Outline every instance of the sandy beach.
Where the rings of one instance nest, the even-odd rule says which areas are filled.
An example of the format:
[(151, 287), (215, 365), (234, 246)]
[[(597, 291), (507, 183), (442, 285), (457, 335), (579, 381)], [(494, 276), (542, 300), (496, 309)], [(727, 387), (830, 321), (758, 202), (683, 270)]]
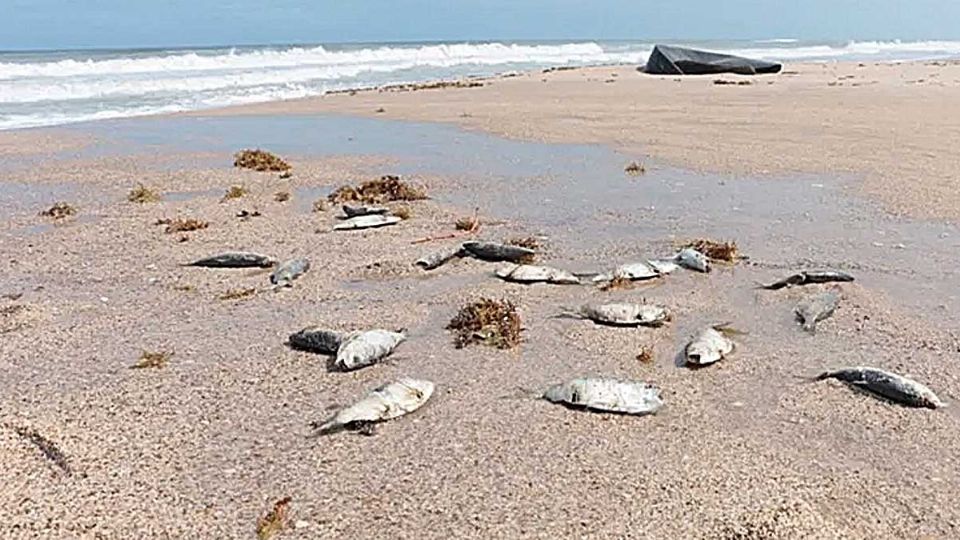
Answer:
[[(777, 76), (650, 77), (630, 67), (597, 67), (485, 79), (483, 87), (344, 94), (204, 112), (0, 133), (0, 466), (9, 486), (0, 495), (0, 536), (7, 538), (256, 538), (256, 523), (278, 500), (290, 496), (289, 517), (277, 538), (954, 538), (960, 535), (960, 406), (931, 410), (902, 407), (811, 376), (852, 364), (881, 367), (922, 381), (949, 403), (960, 397), (958, 267), (960, 62), (800, 64)], [(609, 270), (618, 264), (673, 254), (686, 239), (735, 240), (746, 259), (703, 274), (682, 270), (649, 284), (605, 292), (592, 285), (519, 285), (495, 279), (497, 264), (462, 258), (429, 272), (412, 265), (418, 257), (472, 239), (500, 241), (531, 235), (543, 245), (537, 261), (581, 274)], [(666, 406), (656, 415), (639, 417), (572, 410), (534, 397), (549, 385), (586, 374), (649, 380), (661, 388)], [(403, 376), (430, 379), (438, 389), (423, 409), (379, 426), (374, 437), (348, 432), (316, 438), (310, 426), (376, 387)], [(334, 233), (340, 210), (334, 205), (314, 209), (336, 187), (393, 173), (428, 192), (429, 200), (388, 203), (411, 212), (398, 226)], [(387, 362), (349, 373), (329, 372), (325, 356), (290, 349), (286, 336), (312, 324), (343, 331), (406, 328), (409, 336)], [(465, 302), (483, 297), (512, 299), (524, 325), (521, 346), (509, 351), (476, 345), (458, 350), (445, 326)], [(230, 249), (310, 259), (313, 268), (286, 290), (265, 292), (269, 270), (184, 268), (183, 263)], [(644, 302), (667, 305), (673, 320), (662, 328), (612, 328), (556, 315), (583, 302)], [(702, 370), (683, 367), (682, 349), (698, 328), (723, 321), (743, 331), (731, 356)], [(793, 320), (793, 306), (811, 292), (837, 289), (840, 308), (810, 336)], [(233, 168), (233, 152), (254, 146), (277, 152), (293, 166), (291, 178)], [(755, 287), (812, 267), (849, 271), (857, 281), (768, 291)], [(202, 231), (167, 234), (157, 220), (180, 217), (210, 222)], [(174, 353), (162, 369), (129, 369), (144, 350)], [(140, 183), (163, 195), (159, 202), (131, 203), (126, 195)], [(59, 200), (77, 207), (76, 215), (59, 220), (37, 215)], [(479, 231), (458, 234), (453, 223), (478, 212)], [(642, 176), (623, 173), (634, 159), (647, 168)], [(244, 186), (246, 196), (224, 200), (230, 186)], [(223, 294), (257, 288), (249, 297), (223, 300)], [(645, 346), (654, 353), (650, 364), (636, 358)]]

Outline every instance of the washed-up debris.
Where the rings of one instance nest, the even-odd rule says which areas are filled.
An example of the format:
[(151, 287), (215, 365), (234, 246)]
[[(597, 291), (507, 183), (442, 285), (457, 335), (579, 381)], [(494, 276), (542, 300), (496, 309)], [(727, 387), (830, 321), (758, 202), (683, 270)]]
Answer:
[(237, 300), (249, 297), (254, 295), (257, 293), (257, 289), (253, 287), (250, 288), (234, 289), (229, 290), (218, 296), (218, 299), (226, 301), (229, 300)]
[[(425, 404), (433, 394), (436, 385), (430, 381), (407, 378), (403, 378), (376, 388), (356, 403), (341, 410), (330, 420), (321, 424), (316, 423), (312, 426), (322, 434), (330, 433), (343, 429), (362, 429), (375, 423), (392, 419), (414, 412)], [(372, 430), (366, 433), (372, 434)]]
[(556, 284), (577, 284), (581, 283), (578, 277), (567, 271), (550, 267), (531, 265), (520, 265), (513, 264), (495, 271), (495, 275), (503, 280), (521, 283), (535, 283), (540, 282)]
[(477, 208), (474, 215), (457, 219), (454, 224), (456, 231), (473, 232), (479, 229), (480, 226), (479, 211)]
[(528, 264), (533, 261), (536, 252), (532, 249), (515, 245), (490, 242), (469, 241), (462, 244), (463, 249), (470, 255), (476, 258), (487, 261), (496, 262), (508, 262)]
[(288, 337), (288, 342), (291, 347), (296, 349), (315, 353), (331, 355), (336, 354), (344, 338), (344, 334), (340, 332), (317, 326), (312, 326), (303, 329), (293, 334)]
[(382, 227), (396, 224), (402, 221), (402, 217), (374, 214), (354, 217), (343, 221), (333, 226), (333, 230), (353, 230)]
[(417, 260), (414, 264), (426, 270), (431, 270), (439, 267), (453, 259), (464, 256), (465, 251), (460, 244), (452, 247), (431, 253)]
[(143, 204), (144, 203), (159, 202), (161, 199), (160, 195), (143, 184), (139, 184), (129, 192), (127, 199), (131, 202)]
[(621, 277), (615, 277), (607, 281), (603, 281), (600, 286), (600, 290), (605, 291), (627, 289), (631, 289), (634, 285), (632, 280)]
[(636, 415), (654, 414), (663, 406), (659, 388), (647, 382), (600, 377), (595, 378), (579, 378), (552, 386), (544, 392), (543, 398), (554, 403), (559, 403), (572, 407), (607, 412)]
[(273, 266), (278, 262), (274, 258), (259, 254), (248, 252), (228, 252), (200, 259), (184, 266), (193, 266), (215, 268), (268, 268)]
[(334, 366), (341, 371), (348, 371), (372, 365), (389, 355), (399, 345), (406, 339), (405, 333), (378, 329), (352, 333), (343, 339), (337, 351)]
[(261, 172), (280, 172), (290, 170), (291, 166), (281, 158), (269, 152), (258, 149), (245, 149), (235, 153), (234, 167), (249, 169)]
[(274, 200), (279, 203), (290, 201), (291, 195), (289, 192), (281, 191), (274, 194)]
[(407, 220), (411, 218), (413, 214), (411, 208), (408, 206), (397, 206), (391, 213), (392, 215), (398, 217), (403, 220)]
[(613, 303), (606, 304), (590, 304), (584, 305), (572, 313), (600, 324), (616, 326), (642, 326), (659, 327), (671, 320), (669, 310), (665, 307), (653, 304)]
[(704, 273), (709, 272), (710, 268), (708, 259), (704, 254), (697, 250), (692, 248), (684, 248), (675, 256), (674, 261), (682, 267)]
[(624, 170), (625, 173), (630, 176), (638, 176), (642, 175), (646, 172), (644, 165), (636, 161), (633, 161), (626, 166)]
[(261, 217), (262, 215), (260, 211), (256, 209), (249, 211), (245, 209), (242, 209), (236, 213), (236, 217), (240, 218), (242, 221), (246, 221), (254, 217)]
[(222, 198), (220, 202), (225, 202), (229, 200), (241, 198), (250, 193), (244, 186), (238, 185), (230, 186)]
[(454, 343), (457, 348), (462, 348), (471, 343), (480, 343), (502, 349), (508, 349), (520, 344), (521, 321), (515, 305), (509, 300), (495, 300), (483, 298), (461, 308), (457, 315), (449, 323), (446, 328), (453, 331), (455, 335)]
[(728, 242), (718, 241), (707, 239), (697, 239), (688, 243), (682, 247), (691, 248), (707, 256), (708, 258), (727, 262), (735, 262), (738, 257), (738, 247), (736, 243), (732, 241)]
[(76, 208), (65, 202), (57, 202), (49, 208), (40, 212), (40, 215), (46, 217), (50, 217), (54, 219), (62, 219), (76, 214)]
[(726, 325), (711, 325), (699, 332), (685, 348), (685, 357), (688, 364), (699, 366), (705, 366), (719, 361), (724, 358), (734, 350), (736, 344), (727, 336), (739, 333)]
[(840, 299), (839, 294), (833, 291), (828, 291), (807, 296), (798, 303), (794, 311), (797, 318), (801, 324), (803, 329), (811, 333), (815, 332), (817, 323), (831, 316), (839, 305)]
[(507, 239), (504, 243), (508, 245), (517, 246), (533, 250), (537, 250), (541, 248), (540, 240), (537, 237), (531, 236), (525, 237), (514, 237)]
[(675, 263), (664, 261), (643, 261), (620, 265), (611, 272), (598, 274), (593, 279), (594, 283), (608, 282), (614, 280), (639, 281), (657, 278), (674, 271), (677, 267)]
[(399, 176), (385, 175), (378, 179), (363, 182), (358, 187), (342, 186), (328, 196), (328, 200), (333, 203), (360, 202), (370, 204), (380, 204), (393, 201), (410, 201), (427, 199), (427, 195), (423, 189), (409, 185), (401, 180)]
[(636, 359), (641, 363), (646, 364), (651, 364), (654, 360), (654, 354), (652, 349), (648, 346), (643, 346), (638, 354), (637, 353)]
[(17, 426), (12, 428), (19, 437), (32, 444), (42, 453), (45, 458), (57, 467), (68, 476), (73, 473), (66, 456), (56, 443), (48, 439), (34, 429)]
[(854, 277), (844, 272), (827, 270), (829, 271), (805, 271), (794, 274), (769, 285), (761, 285), (760, 288), (770, 290), (778, 290), (786, 287), (833, 282), (850, 282), (854, 281)]
[(472, 80), (459, 80), (455, 81), (438, 81), (423, 83), (406, 83), (386, 85), (378, 88), (378, 92), (402, 92), (424, 90), (455, 88), (476, 88), (485, 86), (483, 82)]
[(258, 519), (256, 529), (258, 540), (268, 540), (288, 526), (288, 514), (291, 497), (285, 497), (276, 501), (270, 511), (264, 516)]
[(270, 281), (276, 288), (281, 287), (292, 287), (292, 282), (299, 277), (308, 271), (310, 267), (309, 259), (301, 258), (287, 261), (280, 265), (270, 276)]
[(164, 367), (173, 355), (173, 353), (164, 351), (156, 352), (142, 351), (141, 355), (136, 363), (130, 366), (133, 369), (160, 368)]
[(744, 86), (751, 85), (753, 81), (747, 80), (734, 81), (725, 79), (715, 79), (713, 82), (714, 85), (729, 85)]
[(837, 379), (859, 389), (867, 391), (876, 395), (907, 406), (934, 409), (947, 406), (931, 389), (920, 383), (903, 376), (877, 368), (867, 367), (850, 367), (822, 373), (815, 380)]
[(345, 204), (341, 206), (344, 214), (347, 218), (351, 218), (359, 216), (372, 215), (381, 215), (389, 213), (389, 208), (378, 206), (356, 205)]
[(164, 233), (168, 234), (190, 232), (205, 229), (209, 227), (209, 223), (208, 222), (193, 218), (187, 218), (165, 219), (167, 218), (157, 220), (157, 225), (165, 225)]
[(326, 211), (328, 205), (326, 201), (322, 199), (317, 199), (319, 200), (314, 201), (312, 205), (312, 211), (317, 213)]

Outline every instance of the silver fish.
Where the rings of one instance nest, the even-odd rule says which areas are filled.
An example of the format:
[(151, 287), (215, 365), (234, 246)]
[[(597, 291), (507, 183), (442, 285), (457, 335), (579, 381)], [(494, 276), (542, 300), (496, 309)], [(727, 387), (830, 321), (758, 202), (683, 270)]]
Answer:
[(399, 223), (402, 219), (396, 216), (390, 216), (374, 214), (372, 215), (364, 215), (350, 218), (339, 223), (332, 228), (335, 230), (351, 230), (373, 228), (387, 226)]
[(185, 265), (192, 266), (216, 268), (249, 268), (253, 267), (268, 268), (276, 264), (277, 260), (271, 257), (255, 253), (247, 252), (227, 252), (220, 254), (200, 259)]
[(344, 338), (336, 353), (335, 368), (344, 371), (353, 370), (374, 364), (390, 354), (397, 346), (406, 339), (403, 333), (379, 329), (352, 333)]
[(777, 290), (785, 287), (832, 282), (850, 282), (854, 281), (854, 277), (847, 273), (836, 271), (804, 271), (792, 275), (769, 285), (761, 285), (760, 288), (770, 290)]
[(711, 364), (719, 361), (734, 350), (735, 343), (722, 332), (726, 328), (721, 325), (707, 326), (695, 336), (685, 349), (685, 356), (687, 364), (702, 366)]
[(516, 265), (514, 264), (494, 271), (496, 276), (507, 281), (511, 281), (521, 283), (530, 283), (543, 282), (557, 284), (580, 284), (579, 278), (567, 271), (550, 267), (531, 265)]
[(679, 266), (674, 261), (661, 259), (659, 260), (648, 260), (647, 263), (649, 265), (661, 275), (665, 275), (671, 273), (676, 270)]
[(394, 382), (383, 385), (375, 389), (355, 403), (339, 411), (332, 419), (316, 427), (322, 433), (329, 433), (342, 428), (378, 422), (393, 419), (415, 411), (424, 405), (431, 398), (436, 386), (430, 381), (407, 378), (402, 378)]
[(468, 241), (462, 244), (463, 249), (470, 255), (476, 258), (487, 261), (496, 262), (500, 262), (504, 261), (518, 263), (522, 262), (534, 256), (536, 252), (531, 249), (514, 245), (489, 242)]
[(658, 277), (662, 274), (655, 268), (647, 262), (637, 262), (625, 264), (618, 266), (610, 273), (599, 274), (593, 278), (594, 282), (610, 281), (614, 279), (624, 279), (634, 281), (653, 279)]
[(664, 307), (651, 304), (616, 303), (595, 305), (584, 305), (578, 310), (578, 314), (597, 323), (618, 326), (645, 326), (658, 327), (670, 320), (669, 311)]
[(383, 215), (388, 213), (389, 209), (385, 207), (381, 207), (360, 205), (356, 206), (345, 204), (342, 207), (343, 212), (347, 218), (351, 218), (359, 216), (370, 215)]
[(882, 397), (904, 405), (934, 409), (947, 406), (932, 390), (922, 384), (897, 374), (876, 368), (868, 367), (850, 367), (824, 373), (818, 376), (816, 380), (822, 380), (830, 378), (839, 380), (858, 388), (871, 392)]
[(693, 270), (700, 272), (710, 272), (709, 260), (704, 254), (692, 248), (684, 248), (674, 257), (674, 261), (681, 266)]
[(579, 378), (549, 387), (543, 394), (543, 398), (551, 402), (564, 404), (569, 406), (607, 412), (638, 415), (653, 414), (663, 406), (659, 388), (646, 382), (599, 377), (597, 378)]
[(464, 256), (465, 252), (462, 247), (458, 245), (447, 249), (431, 253), (417, 260), (414, 264), (426, 270), (431, 270), (439, 267), (451, 260), (455, 258)]
[(287, 261), (278, 267), (270, 276), (270, 282), (277, 287), (292, 287), (292, 281), (296, 279), (308, 271), (310, 267), (310, 263), (308, 259), (302, 258)]
[(316, 326), (312, 326), (303, 329), (289, 336), (288, 341), (291, 347), (301, 350), (323, 354), (335, 354), (339, 348), (344, 337), (342, 333)]
[(836, 292), (828, 291), (807, 296), (798, 303), (794, 310), (796, 317), (801, 323), (803, 329), (811, 333), (815, 333), (817, 323), (831, 316), (839, 305), (840, 297)]

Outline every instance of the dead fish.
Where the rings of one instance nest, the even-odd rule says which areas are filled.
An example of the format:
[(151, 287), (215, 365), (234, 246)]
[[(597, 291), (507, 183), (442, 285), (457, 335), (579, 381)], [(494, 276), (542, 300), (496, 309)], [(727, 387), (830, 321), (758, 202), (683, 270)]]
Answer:
[(679, 268), (678, 264), (670, 260), (662, 260), (648, 260), (647, 263), (649, 265), (661, 275), (665, 275), (671, 273)]
[(342, 209), (347, 218), (351, 218), (359, 216), (372, 215), (383, 215), (388, 213), (389, 209), (385, 207), (381, 207), (360, 205), (356, 206), (345, 204), (343, 204)]
[(719, 361), (734, 350), (736, 344), (724, 334), (733, 332), (724, 325), (714, 325), (707, 327), (695, 336), (685, 349), (685, 357), (688, 364), (702, 366), (711, 364)]
[(646, 262), (635, 262), (621, 265), (617, 267), (610, 273), (600, 274), (593, 278), (594, 282), (610, 281), (614, 279), (624, 279), (634, 281), (646, 280), (660, 277), (661, 273), (654, 267)]
[(838, 271), (804, 271), (792, 275), (769, 285), (761, 285), (760, 288), (770, 290), (777, 290), (791, 286), (798, 286), (831, 282), (850, 282), (854, 281), (854, 277), (849, 274)]
[(815, 332), (817, 323), (831, 316), (839, 305), (840, 297), (836, 292), (829, 291), (827, 292), (810, 295), (802, 299), (797, 305), (794, 310), (796, 317), (801, 323), (803, 329), (811, 333)]
[(292, 287), (292, 281), (299, 277), (309, 270), (310, 266), (309, 259), (295, 259), (287, 261), (278, 267), (270, 276), (270, 282), (276, 287)]
[(580, 284), (579, 278), (567, 271), (550, 267), (531, 265), (516, 265), (514, 264), (494, 271), (496, 276), (507, 281), (511, 281), (521, 283), (530, 283), (543, 282), (557, 284)]
[(901, 404), (914, 407), (923, 407), (934, 409), (946, 406), (946, 403), (939, 399), (934, 392), (922, 384), (897, 374), (876, 368), (868, 367), (851, 367), (822, 373), (815, 380), (835, 379)]
[(704, 254), (692, 248), (684, 248), (674, 257), (674, 261), (681, 266), (693, 270), (700, 272), (710, 272), (709, 260)]
[(200, 259), (196, 261), (186, 264), (185, 266), (192, 266), (216, 268), (248, 268), (252, 267), (267, 268), (275, 265), (278, 261), (273, 258), (255, 253), (245, 252), (227, 252), (221, 254)]
[(344, 337), (342, 333), (316, 326), (312, 326), (303, 329), (293, 334), (288, 337), (288, 342), (290, 346), (296, 349), (311, 352), (330, 355), (335, 354), (339, 348)]
[(415, 411), (424, 405), (434, 392), (435, 384), (429, 381), (406, 378), (402, 378), (397, 381), (380, 386), (355, 403), (341, 410), (330, 420), (318, 426), (314, 425), (321, 433), (329, 433), (341, 429), (393, 419)]
[(362, 215), (345, 220), (337, 224), (332, 228), (335, 230), (351, 230), (373, 228), (391, 225), (398, 223), (403, 220), (399, 217), (375, 214), (371, 215)]
[(462, 247), (458, 245), (444, 250), (431, 253), (417, 260), (414, 264), (426, 270), (431, 270), (439, 267), (451, 260), (455, 258), (464, 256), (465, 252)]
[(381, 329), (372, 330), (352, 333), (344, 338), (336, 354), (335, 367), (340, 370), (346, 371), (360, 368), (374, 364), (391, 353), (397, 346), (405, 340), (405, 334)]
[(596, 378), (579, 378), (549, 387), (543, 394), (543, 398), (551, 402), (564, 404), (569, 406), (607, 412), (638, 415), (653, 414), (663, 406), (659, 388), (646, 382), (600, 377)]
[(595, 305), (583, 305), (576, 313), (599, 324), (604, 324), (616, 326), (645, 326), (658, 327), (670, 320), (669, 311), (664, 307), (652, 304), (614, 303)]
[(519, 246), (489, 242), (469, 241), (462, 244), (462, 248), (470, 255), (482, 260), (494, 262), (509, 262), (520, 263), (531, 258), (535, 255), (535, 251), (531, 249)]

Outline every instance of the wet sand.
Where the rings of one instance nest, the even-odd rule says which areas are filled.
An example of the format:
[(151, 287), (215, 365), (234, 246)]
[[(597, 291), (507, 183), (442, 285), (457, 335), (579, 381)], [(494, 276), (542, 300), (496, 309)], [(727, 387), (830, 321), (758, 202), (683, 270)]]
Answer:
[[(482, 537), (843, 538), (953, 538), (959, 533), (960, 509), (951, 496), (960, 486), (960, 416), (953, 409), (910, 410), (854, 392), (839, 383), (804, 380), (825, 369), (864, 363), (912, 375), (952, 402), (960, 395), (956, 223), (892, 215), (863, 192), (866, 177), (821, 164), (829, 173), (730, 174), (676, 168), (668, 155), (648, 160), (647, 175), (628, 177), (622, 167), (637, 155), (590, 144), (549, 144), (504, 139), (447, 125), (286, 112), (282, 115), (211, 115), (110, 122), (29, 132), (89, 142), (81, 148), (36, 148), (30, 161), (0, 156), (0, 294), (23, 294), (0, 302), (0, 450), (4, 477), (13, 479), (0, 498), (3, 537), (247, 537), (275, 500), (291, 496), (291, 520), (281, 538)], [(494, 264), (462, 259), (427, 273), (411, 265), (415, 258), (463, 239), (412, 244), (415, 239), (453, 233), (453, 222), (478, 208), (485, 223), (474, 237), (495, 240), (536, 234), (545, 243), (541, 262), (577, 271), (600, 271), (618, 263), (667, 254), (683, 239), (701, 236), (737, 240), (749, 260), (705, 274), (680, 271), (654, 284), (606, 292), (587, 286), (514, 285), (493, 278)], [(338, 211), (311, 212), (312, 203), (340, 184), (397, 172), (428, 190), (431, 200), (409, 203), (413, 218), (394, 227), (360, 232), (330, 232)], [(590, 373), (645, 379), (661, 386), (667, 406), (656, 416), (640, 418), (573, 411), (528, 396), (554, 382)], [(421, 411), (381, 426), (374, 438), (348, 433), (313, 439), (308, 424), (400, 375), (436, 381), (439, 390)], [(345, 374), (326, 371), (327, 358), (286, 348), (286, 335), (314, 323), (348, 331), (373, 326), (410, 329), (410, 339), (384, 364)], [(524, 322), (523, 343), (516, 351), (455, 347), (445, 325), (464, 301), (485, 296), (516, 300)], [(229, 248), (259, 251), (282, 258), (308, 256), (314, 267), (290, 289), (230, 302), (217, 299), (226, 291), (267, 285), (266, 271), (189, 269), (179, 264)], [(791, 310), (801, 296), (830, 286), (762, 292), (754, 287), (807, 267), (836, 267), (856, 274), (857, 282), (841, 285), (842, 307), (811, 336), (794, 323)], [(555, 317), (563, 307), (590, 301), (641, 301), (667, 304), (674, 321), (660, 329), (616, 329)], [(686, 370), (677, 357), (690, 335), (706, 323), (727, 321), (746, 332), (733, 356), (707, 369)], [(249, 145), (280, 152), (294, 167), (293, 179), (232, 169), (231, 152)], [(205, 219), (211, 226), (180, 241), (154, 222), (175, 216)], [(464, 92), (491, 92), (513, 78), (479, 89), (398, 94), (390, 99), (421, 100), (424, 109)], [(16, 429), (33, 429), (60, 447), (70, 472), (66, 473)], [(168, 366), (155, 370), (129, 370), (143, 349), (174, 351)], [(56, 225), (36, 213), (62, 198), (77, 206), (79, 215)], [(139, 181), (164, 193), (163, 202), (137, 206), (124, 198)], [(234, 183), (248, 187), (250, 196), (221, 203), (223, 192)], [(635, 360), (644, 345), (655, 351), (653, 364)], [(241, 221), (236, 211), (257, 208), (264, 216)], [(279, 190), (293, 194), (287, 203), (273, 200)]]

